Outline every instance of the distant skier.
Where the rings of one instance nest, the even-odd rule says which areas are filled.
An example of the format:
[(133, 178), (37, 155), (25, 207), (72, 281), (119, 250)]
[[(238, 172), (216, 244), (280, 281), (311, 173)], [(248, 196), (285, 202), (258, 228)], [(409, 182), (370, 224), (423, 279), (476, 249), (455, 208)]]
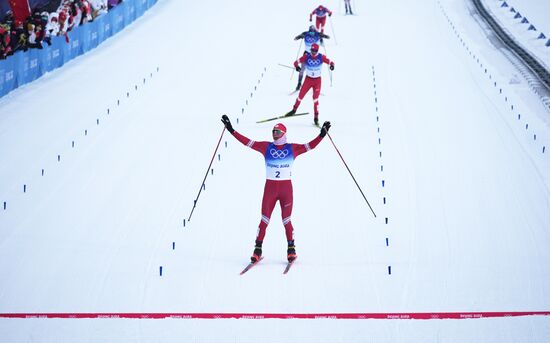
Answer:
[(351, 0), (344, 0), (345, 4), (346, 15), (347, 14), (353, 15), (352, 9), (351, 6)]
[(294, 161), (298, 156), (315, 148), (322, 140), (332, 125), (327, 121), (323, 124), (319, 136), (305, 144), (295, 144), (287, 143), (286, 127), (280, 123), (274, 126), (272, 132), (273, 142), (264, 141), (260, 142), (251, 140), (234, 130), (228, 117), (224, 114), (221, 119), (227, 130), (240, 142), (264, 155), (266, 168), (266, 179), (261, 210), (262, 215), (257, 236), (255, 242), (255, 248), (250, 261), (254, 262), (259, 261), (262, 254), (262, 245), (273, 209), (278, 200), (281, 208), (282, 218), (288, 245), (287, 252), (287, 258), (290, 263), (297, 257), (295, 248), (291, 218), (293, 206), (293, 189), (291, 179), (291, 171)]
[(321, 90), (321, 69), (323, 62), (329, 65), (330, 70), (334, 70), (334, 62), (318, 52), (319, 48), (319, 44), (313, 44), (311, 47), (311, 53), (306, 52), (301, 58), (294, 62), (294, 66), (299, 73), (302, 69), (299, 64), (305, 65), (306, 78), (304, 83), (301, 88), (292, 110), (287, 113), (286, 116), (291, 116), (295, 114), (300, 104), (304, 97), (311, 88), (313, 89), (314, 117), (314, 121), (315, 125), (318, 125), (318, 120), (319, 112), (318, 108), (319, 104), (319, 97)]
[(331, 11), (327, 8), (321, 5), (314, 9), (311, 13), (309, 19), (310, 23), (314, 14), (316, 17), (316, 21), (315, 25), (318, 31), (322, 33), (324, 32), (324, 28), (326, 21), (326, 17), (328, 13), (329, 18), (332, 14), (332, 11)]
[[(315, 28), (315, 26), (311, 25), (308, 31), (303, 32), (294, 38), (294, 40), (304, 39), (305, 51), (303, 52), (311, 52), (311, 46), (314, 44), (319, 44), (324, 38), (331, 39), (328, 35), (318, 32)], [(302, 83), (304, 71), (304, 66), (302, 63), (301, 68), (302, 69), (299, 73), (298, 83), (296, 89), (296, 91), (300, 89)]]

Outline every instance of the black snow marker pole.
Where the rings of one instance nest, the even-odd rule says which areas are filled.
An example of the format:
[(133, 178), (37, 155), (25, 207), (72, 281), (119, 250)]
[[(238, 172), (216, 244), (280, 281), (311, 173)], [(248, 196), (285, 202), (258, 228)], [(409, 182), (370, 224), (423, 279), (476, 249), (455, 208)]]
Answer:
[(356, 180), (353, 175), (347, 164), (336, 146), (331, 137), (329, 133), (327, 131), (327, 135), (344, 164), (351, 176), (357, 186), (363, 197), (373, 214), (376, 219), (376, 215), (370, 204), (364, 194)]
[(193, 213), (201, 193), (212, 164), (215, 157), (221, 141), (225, 132), (226, 128), (225, 126), (224, 126), (215, 150), (210, 163), (208, 167), (204, 178), (202, 183), (201, 184), (199, 191), (195, 200), (194, 199), (194, 204), (188, 219), (188, 222), (190, 222), (191, 217)]

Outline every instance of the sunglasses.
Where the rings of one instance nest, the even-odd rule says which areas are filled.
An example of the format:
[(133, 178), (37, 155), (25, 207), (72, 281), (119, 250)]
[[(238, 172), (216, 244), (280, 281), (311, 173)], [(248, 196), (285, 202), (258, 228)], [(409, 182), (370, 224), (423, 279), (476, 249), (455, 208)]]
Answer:
[(274, 134), (279, 135), (283, 134), (283, 131), (276, 129), (271, 132)]

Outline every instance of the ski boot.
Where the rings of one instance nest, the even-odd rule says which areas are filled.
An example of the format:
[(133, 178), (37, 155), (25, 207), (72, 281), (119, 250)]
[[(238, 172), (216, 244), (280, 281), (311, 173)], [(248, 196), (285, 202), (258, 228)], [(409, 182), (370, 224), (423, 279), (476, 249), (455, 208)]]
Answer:
[(262, 253), (262, 243), (264, 242), (256, 240), (255, 243), (256, 244), (255, 247), (253, 254), (250, 261), (254, 263), (259, 261), (261, 257)]
[(292, 116), (296, 114), (296, 110), (294, 109), (292, 109), (292, 110), (286, 113), (285, 116), (285, 117)]
[(290, 240), (292, 241), (288, 241), (287, 256), (288, 263), (289, 262), (293, 262), (297, 257), (296, 251), (295, 249), (294, 240)]

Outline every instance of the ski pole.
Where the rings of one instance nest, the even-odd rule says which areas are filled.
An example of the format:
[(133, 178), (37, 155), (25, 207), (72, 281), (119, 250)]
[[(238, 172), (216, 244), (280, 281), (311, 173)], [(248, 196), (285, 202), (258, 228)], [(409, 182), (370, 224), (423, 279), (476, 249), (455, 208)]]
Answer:
[(331, 25), (331, 29), (334, 39), (335, 45), (337, 45), (336, 35), (335, 34), (333, 22), (331, 16), (329, 16), (330, 23)]
[[(296, 57), (295, 61), (299, 59), (298, 58), (301, 48), (302, 44), (302, 39), (300, 39), (300, 41), (299, 48), (298, 48)], [(290, 80), (292, 80), (294, 72), (294, 69), (291, 74), (291, 76)]]
[[(331, 88), (333, 84), (332, 79), (332, 72), (329, 67), (329, 74), (330, 82), (330, 86)], [(325, 56), (327, 56), (327, 51), (326, 46), (324, 43), (322, 44), (325, 52)]]
[(194, 199), (194, 204), (188, 219), (188, 222), (190, 222), (191, 217), (193, 213), (202, 190), (207, 177), (216, 154), (226, 129), (226, 127), (224, 126), (212, 158), (208, 167), (204, 178), (202, 183), (201, 184), (199, 191), (195, 200)]
[(278, 63), (278, 65), (284, 67), (292, 69), (296, 69), (295, 68), (284, 64)]
[(372, 212), (375, 218), (376, 218), (376, 215), (370, 204), (367, 199), (356, 180), (348, 166), (341, 154), (336, 146), (329, 133), (327, 131), (327, 135), (332, 143), (337, 152), (344, 164), (351, 176), (362, 195), (367, 204)]

